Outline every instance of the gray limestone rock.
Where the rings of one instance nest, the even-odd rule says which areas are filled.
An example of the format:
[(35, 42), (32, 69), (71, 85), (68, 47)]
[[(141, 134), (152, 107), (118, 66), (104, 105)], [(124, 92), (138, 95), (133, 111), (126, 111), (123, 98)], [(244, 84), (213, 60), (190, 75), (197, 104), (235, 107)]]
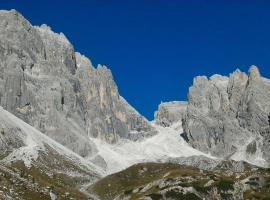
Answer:
[(171, 102), (165, 102), (160, 104), (158, 108), (158, 111), (155, 112), (155, 123), (162, 126), (167, 127), (169, 127), (174, 123), (181, 121), (186, 111), (187, 103), (188, 102), (182, 101), (175, 101)]
[(187, 111), (183, 121), (183, 126), (184, 132), (182, 135), (193, 147), (202, 151), (216, 156), (225, 158), (229, 157), (246, 160), (264, 166), (268, 166), (270, 161), (270, 151), (269, 147), (270, 127), (270, 81), (261, 76), (257, 67), (251, 66), (248, 75), (237, 70), (228, 77), (216, 75), (212, 76), (209, 80), (205, 77), (195, 77), (193, 85), (189, 90)]
[(140, 115), (127, 103), (123, 99), (119, 94), (111, 72), (107, 67), (99, 65), (96, 69), (93, 67), (89, 59), (75, 52), (72, 45), (62, 33), (58, 34), (53, 32), (46, 24), (39, 27), (33, 26), (20, 14), (14, 10), (8, 11), (1, 10), (0, 16), (0, 105), (7, 110), (52, 138), (70, 149), (84, 157), (93, 155), (96, 151), (95, 146), (88, 137), (94, 137), (102, 139), (110, 143), (116, 143), (120, 138), (133, 139), (137, 139), (149, 135), (155, 134), (155, 131), (147, 120)]
[(204, 170), (219, 170), (231, 172), (237, 172), (239, 173), (247, 171), (247, 170), (256, 169), (257, 167), (248, 163), (243, 161), (239, 161), (219, 159), (213, 159), (208, 157), (202, 156), (189, 156), (191, 157), (186, 157), (172, 158), (168, 159), (167, 162), (172, 163), (183, 165), (196, 167), (196, 168)]
[(204, 170), (213, 170), (221, 161), (222, 160), (213, 159), (203, 156), (191, 156), (189, 157), (185, 157), (171, 158), (167, 160), (167, 162), (172, 163), (174, 163), (182, 165), (191, 166)]

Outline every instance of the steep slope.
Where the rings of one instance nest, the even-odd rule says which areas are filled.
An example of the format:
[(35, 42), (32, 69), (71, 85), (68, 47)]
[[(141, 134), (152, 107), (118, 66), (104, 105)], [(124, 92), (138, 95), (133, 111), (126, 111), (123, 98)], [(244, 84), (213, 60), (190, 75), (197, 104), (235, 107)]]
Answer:
[(258, 68), (252, 65), (248, 75), (238, 70), (231, 74), (229, 78), (217, 75), (213, 76), (209, 79), (206, 77), (197, 77), (194, 79), (193, 86), (189, 89), (187, 113), (183, 121), (184, 134), (182, 136), (195, 148), (207, 153), (211, 153), (212, 155), (225, 158), (230, 157), (237, 160), (244, 160), (262, 166), (269, 166), (270, 158), (269, 144), (270, 130), (269, 116), (270, 110), (270, 81), (260, 76)]
[(186, 159), (191, 156), (204, 156), (211, 159), (216, 159), (212, 157), (190, 147), (180, 136), (181, 128), (181, 122), (179, 122), (174, 124), (170, 127), (163, 127), (152, 123), (158, 132), (156, 135), (145, 139), (142, 141), (131, 141), (123, 140), (117, 144), (109, 144), (103, 141), (97, 139), (93, 140), (97, 147), (98, 151), (98, 157), (105, 159), (98, 162), (94, 162), (107, 170), (107, 174), (115, 173), (124, 169), (134, 164), (145, 162), (165, 162), (169, 160), (173, 162), (181, 162), (176, 160), (177, 158), (182, 157), (182, 159)]
[(10, 112), (83, 157), (92, 156), (97, 152), (96, 148), (89, 138), (90, 137), (98, 138), (110, 143), (115, 143), (121, 138), (136, 140), (148, 135), (154, 135), (155, 131), (148, 121), (132, 109), (120, 96), (116, 85), (113, 80), (110, 70), (103, 66), (99, 66), (95, 69), (87, 58), (74, 51), (73, 47), (64, 35), (52, 32), (48, 26), (44, 25), (37, 27), (32, 26), (23, 16), (14, 10), (8, 11), (1, 10), (0, 16), (0, 105)]
[[(31, 199), (29, 195), (33, 194), (36, 198), (45, 199), (50, 199), (49, 194), (50, 190), (56, 194), (54, 195), (64, 195), (68, 192), (70, 197), (80, 197), (80, 199), (87, 199), (87, 195), (83, 194), (80, 190), (83, 185), (97, 180), (105, 173), (96, 166), (87, 163), (84, 159), (65, 147), (51, 139), (5, 110), (0, 106), (0, 159), (1, 180), (0, 195), (1, 196), (1, 190), (5, 196), (10, 196), (10, 199), (14, 199), (18, 196), (18, 199)], [(24, 187), (28, 188), (27, 190), (23, 189)]]

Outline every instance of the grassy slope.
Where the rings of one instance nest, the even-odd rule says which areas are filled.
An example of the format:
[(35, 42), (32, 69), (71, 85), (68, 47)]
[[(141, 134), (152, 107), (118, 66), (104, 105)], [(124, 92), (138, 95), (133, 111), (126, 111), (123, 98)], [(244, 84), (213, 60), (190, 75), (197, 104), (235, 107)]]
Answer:
[[(270, 196), (270, 170), (261, 169), (254, 171), (249, 170), (244, 173), (235, 174), (229, 174), (225, 171), (220, 170), (212, 172), (203, 171), (195, 168), (173, 164), (144, 163), (135, 165), (121, 172), (109, 176), (102, 179), (90, 187), (89, 190), (99, 196), (103, 200), (111, 200), (117, 197), (123, 198), (124, 197), (129, 197), (129, 199), (141, 199), (148, 196), (155, 200), (162, 199), (161, 191), (167, 191), (164, 196), (173, 199), (195, 199), (210, 198), (215, 187), (222, 199), (230, 199), (234, 193), (236, 187), (235, 183), (237, 183), (252, 175), (258, 175), (263, 176), (265, 180), (265, 184), (261, 190), (248, 190), (241, 194), (242, 198), (257, 199), (268, 199)], [(184, 194), (172, 188), (176, 187), (193, 188), (194, 192)], [(210, 186), (205, 186), (209, 181), (213, 181)], [(166, 184), (161, 187), (160, 180)], [(150, 182), (151, 184), (147, 186)]]
[[(14, 200), (17, 196), (17, 198), (25, 200), (50, 200), (49, 191), (51, 189), (57, 195), (58, 199), (70, 199), (70, 198), (83, 200), (85, 199), (89, 199), (88, 195), (80, 191), (82, 185), (98, 179), (99, 177), (95, 174), (93, 174), (86, 169), (79, 167), (71, 161), (57, 154), (53, 151), (48, 150), (50, 151), (47, 153), (40, 152), (38, 160), (34, 162), (31, 168), (27, 168), (22, 161), (13, 162), (11, 165), (0, 165), (0, 199), (6, 199), (2, 196), (6, 195), (11, 196)], [(76, 175), (69, 176), (70, 172)]]
[[(186, 167), (184, 166), (180, 168), (178, 164), (169, 164), (147, 163), (142, 164), (138, 164), (131, 167), (121, 172), (108, 176), (94, 184), (89, 190), (97, 194), (102, 199), (112, 199), (120, 194), (132, 192), (131, 191), (136, 188), (139, 188), (151, 182), (156, 181), (163, 178), (167, 174), (166, 179), (174, 178), (180, 176), (191, 176), (195, 177), (198, 176), (202, 176), (199, 170), (191, 167)], [(142, 195), (147, 195), (149, 192), (146, 192)], [(154, 192), (155, 189), (153, 187), (153, 191), (149, 193)], [(137, 195), (134, 195), (134, 198), (137, 198)]]

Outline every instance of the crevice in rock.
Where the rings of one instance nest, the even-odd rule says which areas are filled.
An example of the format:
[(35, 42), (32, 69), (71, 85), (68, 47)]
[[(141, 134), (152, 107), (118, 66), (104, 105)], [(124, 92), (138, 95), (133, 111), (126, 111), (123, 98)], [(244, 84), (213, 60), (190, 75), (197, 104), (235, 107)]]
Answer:
[(183, 133), (179, 135), (187, 142), (189, 142), (189, 140), (188, 136), (186, 132)]
[(64, 103), (64, 97), (62, 95), (61, 102), (62, 106)]
[(62, 110), (63, 112), (64, 102), (64, 96), (62, 96), (61, 99)]

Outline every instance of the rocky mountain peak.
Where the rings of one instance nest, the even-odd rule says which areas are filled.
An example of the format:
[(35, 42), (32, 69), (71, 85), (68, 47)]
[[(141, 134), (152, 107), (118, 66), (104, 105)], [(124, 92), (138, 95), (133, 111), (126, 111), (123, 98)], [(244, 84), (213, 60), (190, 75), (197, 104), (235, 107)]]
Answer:
[(15, 22), (17, 23), (21, 23), (25, 24), (30, 25), (30, 24), (17, 10), (13, 9), (9, 10), (0, 10), (0, 14), (3, 16), (5, 15), (7, 17), (11, 19)]
[[(269, 165), (270, 160), (269, 149), (269, 117), (270, 107), (269, 103), (270, 95), (269, 91), (270, 87), (270, 81), (264, 78), (262, 79), (258, 67), (252, 66), (249, 71), (248, 75), (238, 70), (231, 74), (229, 78), (218, 76), (212, 77), (209, 81), (203, 77), (197, 77), (189, 91), (189, 101), (186, 114), (183, 121), (184, 137), (192, 146), (204, 152), (211, 153), (216, 156), (231, 157), (238, 158), (242, 155), (241, 159), (246, 160), (259, 165), (265, 166)], [(251, 146), (255, 146), (254, 151), (250, 151)], [(240, 152), (247, 152), (244, 156)]]
[(197, 86), (202, 85), (203, 85), (207, 83), (208, 82), (208, 78), (205, 76), (196, 76), (193, 80), (193, 85), (199, 85)]
[(187, 102), (183, 101), (174, 101), (170, 102), (162, 102), (158, 107), (158, 111), (155, 112), (155, 123), (164, 127), (169, 127), (173, 125), (174, 123), (181, 122), (182, 119), (185, 113), (187, 105)]
[(95, 146), (91, 141), (90, 137), (95, 137), (110, 143), (116, 143), (122, 138), (134, 140), (145, 136), (154, 134), (155, 130), (139, 113), (132, 110), (130, 105), (122, 101), (110, 70), (106, 67), (100, 65), (94, 69), (90, 60), (75, 51), (72, 45), (63, 34), (54, 33), (49, 26), (45, 25), (37, 26), (33, 26), (21, 15), (16, 11), (12, 11), (0, 11), (0, 105), (7, 110), (52, 138), (82, 156), (89, 156), (95, 153)]
[(257, 81), (261, 79), (261, 76), (258, 68), (254, 65), (252, 65), (249, 70), (249, 80), (252, 81)]
[(98, 64), (97, 69), (96, 67), (97, 74), (101, 74), (107, 77), (109, 79), (107, 80), (113, 79), (113, 76), (111, 71), (108, 67), (104, 65)]
[(248, 77), (246, 73), (241, 71), (238, 69), (237, 68), (234, 72), (229, 75), (230, 80), (236, 82), (234, 81), (238, 81), (238, 80), (242, 82), (243, 82), (247, 81)]
[(83, 55), (78, 52), (75, 52), (76, 60), (77, 68), (84, 67), (89, 68), (87, 69), (95, 70), (90, 59)]
[(39, 32), (40, 30), (40, 34), (43, 35), (43, 36), (48, 38), (46, 42), (50, 42), (48, 41), (53, 40), (59, 44), (57, 45), (66, 45), (71, 47), (72, 48), (73, 48), (71, 43), (70, 42), (62, 32), (58, 33), (53, 32), (53, 31), (50, 26), (46, 25), (48, 24), (43, 24), (40, 26), (34, 26)]

